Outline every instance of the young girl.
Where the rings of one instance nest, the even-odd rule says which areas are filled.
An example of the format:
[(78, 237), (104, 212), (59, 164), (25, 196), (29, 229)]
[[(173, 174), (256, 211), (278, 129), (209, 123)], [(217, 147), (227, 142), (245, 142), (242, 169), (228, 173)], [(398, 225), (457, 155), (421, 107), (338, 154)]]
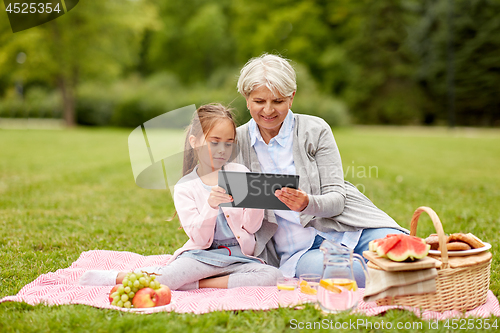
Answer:
[[(283, 276), (277, 268), (264, 264), (262, 260), (254, 256), (255, 239), (254, 234), (261, 226), (265, 211), (258, 209), (219, 207), (221, 203), (231, 202), (232, 198), (218, 185), (218, 172), (224, 165), (224, 170), (248, 172), (245, 166), (234, 163), (228, 163), (236, 154), (236, 128), (231, 111), (219, 104), (202, 105), (197, 111), (187, 131), (184, 156), (183, 176), (174, 187), (174, 202), (181, 224), (189, 239), (181, 248), (175, 251), (166, 266), (140, 268), (146, 272), (160, 274), (156, 280), (174, 290), (187, 290), (201, 288), (231, 288), (243, 286), (260, 286), (275, 285), (278, 277)], [(80, 279), (80, 285), (112, 285), (120, 283), (127, 273), (114, 271), (87, 271)]]

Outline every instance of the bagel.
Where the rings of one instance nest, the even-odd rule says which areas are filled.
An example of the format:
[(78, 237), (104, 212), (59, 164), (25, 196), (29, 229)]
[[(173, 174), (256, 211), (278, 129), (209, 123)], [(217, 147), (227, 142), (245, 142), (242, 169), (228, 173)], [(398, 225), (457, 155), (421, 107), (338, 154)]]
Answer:
[[(431, 245), (431, 250), (438, 250), (439, 248), (439, 238), (437, 234), (431, 234), (430, 236), (425, 239), (425, 242), (430, 245)], [(445, 236), (445, 241), (447, 244), (448, 240), (448, 236)]]
[(469, 250), (471, 249), (470, 245), (464, 242), (456, 241), (458, 242), (451, 242), (446, 244), (447, 250), (450, 251), (462, 251)]
[(448, 243), (456, 242), (460, 242), (467, 243), (470, 247), (474, 249), (484, 247), (485, 245), (474, 235), (470, 233), (466, 234), (460, 233), (454, 233), (456, 234), (451, 234), (448, 240)]

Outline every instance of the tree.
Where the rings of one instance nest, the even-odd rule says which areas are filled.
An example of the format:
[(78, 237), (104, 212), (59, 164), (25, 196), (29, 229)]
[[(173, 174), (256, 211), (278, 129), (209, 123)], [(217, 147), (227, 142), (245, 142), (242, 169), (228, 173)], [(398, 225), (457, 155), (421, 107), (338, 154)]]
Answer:
[(176, 1), (169, 0), (157, 2), (164, 29), (151, 35), (150, 49), (146, 52), (149, 72), (165, 70), (177, 74), (181, 82), (191, 84), (198, 82), (206, 82), (211, 75), (220, 68), (234, 66), (235, 53), (233, 36), (230, 31), (229, 21), (231, 18), (227, 12), (231, 1), (203, 0), (196, 0)]
[[(62, 17), (39, 26), (14, 34), (7, 32), (3, 24), (0, 37), (2, 44), (0, 51), (0, 76), (22, 76), (27, 81), (39, 81), (58, 88), (62, 97), (64, 118), (68, 126), (75, 126), (75, 92), (80, 80), (95, 80), (108, 81), (119, 76), (128, 67), (137, 62), (140, 42), (145, 29), (158, 29), (155, 9), (147, 0), (127, 1), (106, 0), (100, 1), (81, 2), (72, 10)], [(26, 62), (20, 69), (14, 66), (14, 57), (20, 50), (27, 54)]]
[(334, 3), (330, 4), (328, 20), (333, 29), (339, 29), (336, 45), (332, 45), (330, 55), (324, 57), (325, 77), (330, 88), (347, 102), (357, 122), (361, 123), (418, 124), (422, 122), (424, 111), (432, 105), (414, 79), (416, 66), (418, 59), (409, 48), (409, 37), (406, 29), (414, 23), (415, 16), (404, 1), (398, 0), (375, 1), (358, 0), (345, 2), (341, 8), (334, 7)]
[[(418, 67), (417, 79), (428, 95), (435, 100), (438, 106), (433, 116), (439, 119), (446, 119), (446, 102), (448, 85), (446, 79), (448, 62), (453, 61), (452, 65), (455, 71), (455, 78), (453, 83), (455, 87), (457, 123), (463, 125), (483, 125), (491, 126), (500, 124), (500, 100), (497, 89), (500, 85), (500, 41), (500, 0), (483, 0), (473, 1), (455, 0), (451, 22), (453, 34), (449, 35), (449, 23), (447, 19), (449, 0), (429, 0), (418, 4), (417, 13), (421, 18), (418, 23), (412, 27), (412, 48), (421, 61)], [(449, 59), (447, 55), (448, 42), (450, 38), (454, 55), (453, 59)]]
[(422, 117), (420, 112), (428, 106), (428, 100), (414, 79), (414, 75), (417, 59), (406, 46), (408, 41), (406, 29), (411, 22), (413, 13), (407, 10), (401, 0), (370, 1), (364, 0), (340, 0), (336, 1), (312, 0), (299, 2), (288, 0), (250, 2), (241, 0), (234, 2), (233, 12), (237, 18), (232, 22), (237, 44), (238, 60), (245, 61), (264, 52), (277, 52), (299, 63), (304, 64), (314, 77), (320, 90), (327, 94), (340, 97), (348, 103), (351, 111), (360, 123), (419, 123)]

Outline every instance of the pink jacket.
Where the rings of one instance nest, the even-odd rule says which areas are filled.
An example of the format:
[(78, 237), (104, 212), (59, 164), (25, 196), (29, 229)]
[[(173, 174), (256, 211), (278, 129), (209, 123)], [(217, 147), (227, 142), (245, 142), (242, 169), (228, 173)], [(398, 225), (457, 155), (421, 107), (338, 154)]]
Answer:
[[(182, 247), (175, 251), (168, 263), (172, 262), (178, 255), (187, 250), (202, 249), (206, 249), (210, 247), (213, 241), (217, 215), (219, 208), (213, 209), (208, 203), (209, 192), (203, 186), (201, 180), (194, 170), (193, 172), (183, 177), (174, 187), (174, 204), (178, 214), (181, 224), (189, 239)], [(260, 229), (264, 215), (264, 210), (260, 209), (237, 208), (229, 207), (221, 207), (224, 213), (229, 226), (233, 232), (241, 248), (243, 254), (253, 257), (255, 244), (255, 240), (254, 233)], [(243, 165), (234, 163), (230, 163), (225, 166), (225, 170), (248, 172), (249, 170)]]

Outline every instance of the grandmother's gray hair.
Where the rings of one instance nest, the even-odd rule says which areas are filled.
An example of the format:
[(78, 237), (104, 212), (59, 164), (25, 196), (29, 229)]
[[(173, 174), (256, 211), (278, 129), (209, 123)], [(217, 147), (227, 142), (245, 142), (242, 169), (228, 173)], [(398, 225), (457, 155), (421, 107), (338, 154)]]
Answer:
[(241, 70), (237, 85), (238, 91), (241, 94), (245, 97), (248, 97), (253, 90), (264, 85), (273, 92), (277, 92), (284, 97), (289, 97), (297, 90), (296, 81), (296, 76), (295, 71), (288, 60), (279, 56), (270, 54), (264, 54), (259, 57), (250, 59)]

